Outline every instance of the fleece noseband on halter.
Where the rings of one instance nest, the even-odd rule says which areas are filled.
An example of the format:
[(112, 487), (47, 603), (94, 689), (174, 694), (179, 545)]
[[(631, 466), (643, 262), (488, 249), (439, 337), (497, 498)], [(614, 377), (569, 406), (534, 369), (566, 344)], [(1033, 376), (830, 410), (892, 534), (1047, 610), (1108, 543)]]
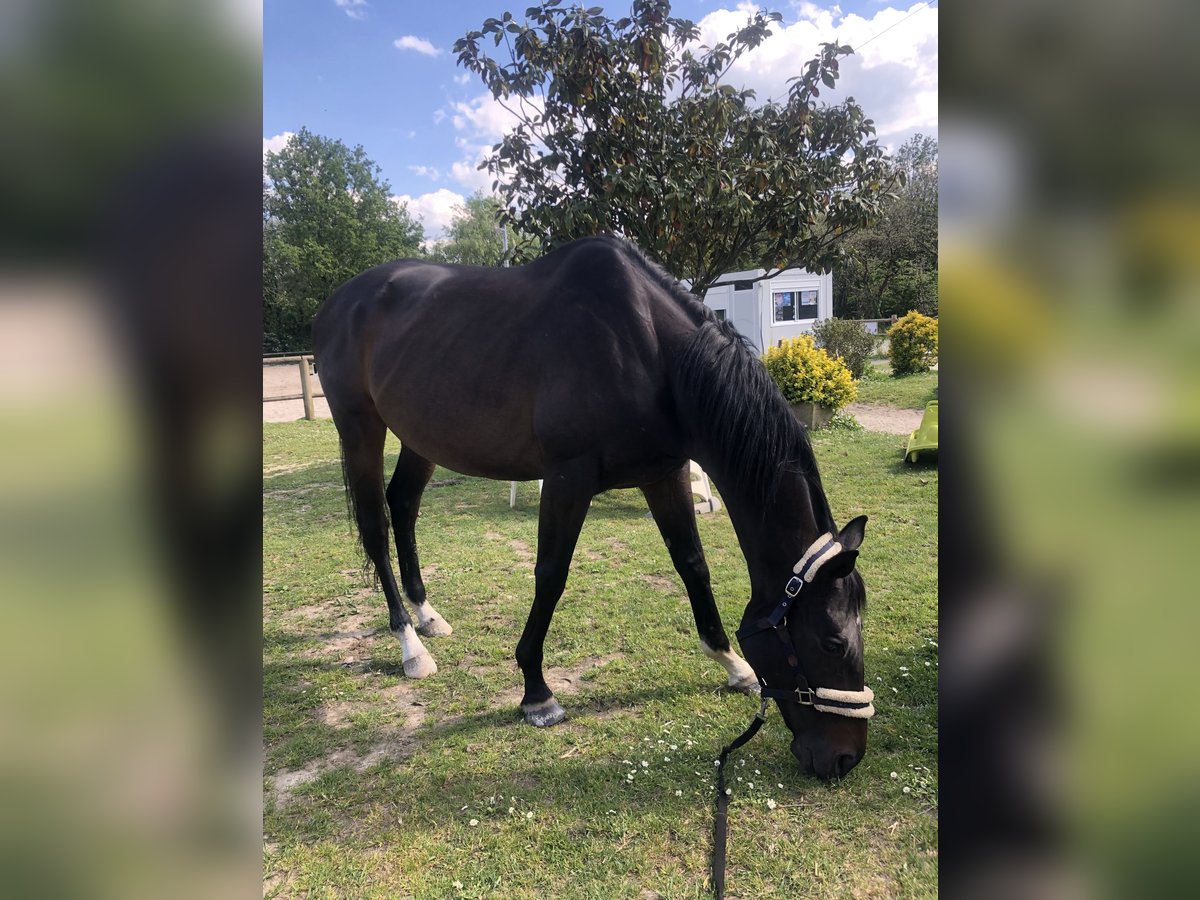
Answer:
[(842, 545), (828, 531), (815, 540), (794, 567), (792, 576), (784, 587), (784, 596), (769, 616), (741, 628), (736, 636), (750, 665), (759, 673), (764, 667), (755, 663), (774, 653), (783, 652), (791, 671), (792, 684), (788, 686), (767, 685), (762, 676), (758, 675), (762, 697), (792, 702), (813, 707), (816, 711), (854, 718), (868, 719), (874, 715), (873, 692), (866, 686), (859, 691), (810, 686), (804, 674), (799, 657), (786, 626), (787, 615), (804, 586), (811, 583), (822, 566), (842, 552)]

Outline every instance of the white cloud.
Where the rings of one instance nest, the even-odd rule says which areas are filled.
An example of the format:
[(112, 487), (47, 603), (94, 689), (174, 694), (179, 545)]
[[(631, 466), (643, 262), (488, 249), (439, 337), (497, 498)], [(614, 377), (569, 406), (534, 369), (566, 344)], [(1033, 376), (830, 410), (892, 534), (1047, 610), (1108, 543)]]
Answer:
[(409, 165), (408, 169), (417, 175), (435, 181), (439, 180), (441, 174), (437, 167), (421, 165)]
[(334, 0), (336, 6), (344, 11), (348, 17), (357, 20), (365, 19), (366, 13), (365, 7), (368, 5), (367, 0)]
[(465, 203), (465, 196), (445, 188), (441, 188), (436, 191), (413, 197), (409, 195), (398, 195), (391, 198), (394, 202), (406, 204), (409, 213), (422, 222), (427, 240), (434, 241), (442, 238), (446, 229), (452, 221), (456, 207)]
[(394, 46), (399, 49), (404, 50), (412, 50), (418, 53), (432, 57), (437, 57), (443, 52), (427, 40), (411, 35), (406, 35), (394, 41)]
[(486, 153), (490, 153), (491, 147), (489, 144), (485, 149), (480, 150), (474, 159), (469, 158), (453, 163), (450, 172), (451, 177), (457, 182), (472, 192), (480, 190), (489, 195), (492, 191), (493, 175), (485, 169), (483, 170), (478, 169), (478, 165)]
[[(518, 124), (519, 118), (488, 93), (483, 93), (467, 101), (454, 102), (447, 108), (435, 111), (435, 123), (450, 117), (455, 129), (461, 133), (455, 137), (455, 144), (462, 153), (460, 160), (453, 163), (447, 173), (448, 177), (470, 191), (480, 190), (491, 193), (493, 176), (485, 170), (479, 170), (478, 165), (491, 151), (493, 145)], [(542, 105), (539, 99), (522, 101), (515, 97), (509, 100), (510, 106), (521, 102), (526, 112), (532, 114), (541, 111)]]
[(464, 72), (454, 76), (454, 82), (460, 85), (467, 85), (472, 79), (474, 73), (468, 72)]
[[(787, 26), (773, 25), (773, 36), (738, 60), (724, 80), (729, 83), (755, 89), (759, 101), (787, 99), (787, 78), (800, 74), (803, 64), (818, 54), (821, 42), (836, 41), (857, 48), (854, 55), (842, 58), (837, 89), (822, 92), (820, 99), (836, 103), (852, 95), (875, 122), (881, 143), (897, 145), (917, 130), (936, 134), (938, 119), (938, 10), (913, 2), (908, 8), (882, 8), (868, 18), (855, 14), (843, 14), (840, 8), (824, 9), (804, 0), (793, 4), (800, 20)], [(750, 6), (743, 4), (736, 9), (716, 10), (699, 21), (700, 35), (698, 43), (712, 45), (745, 24)]]
[[(466, 102), (456, 102), (451, 105), (453, 125), (458, 130), (469, 130), (478, 138), (488, 138), (493, 144), (518, 123), (518, 117), (504, 106), (489, 93), (483, 93)], [(524, 107), (531, 112), (541, 111), (540, 99), (523, 101)], [(509, 105), (516, 109), (515, 104), (522, 102), (520, 98), (514, 97), (509, 100)]]
[(294, 136), (294, 132), (285, 131), (270, 138), (263, 138), (263, 152), (264, 160), (267, 152), (273, 152), (277, 153), (282, 150), (290, 138)]

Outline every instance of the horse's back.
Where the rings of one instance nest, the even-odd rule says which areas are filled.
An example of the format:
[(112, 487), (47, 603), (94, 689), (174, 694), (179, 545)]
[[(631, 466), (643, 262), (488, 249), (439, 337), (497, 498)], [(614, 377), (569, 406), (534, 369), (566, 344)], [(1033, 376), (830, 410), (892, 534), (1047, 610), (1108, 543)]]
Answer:
[(549, 457), (568, 457), (628, 429), (648, 434), (646, 420), (659, 421), (662, 413), (654, 407), (667, 392), (659, 336), (661, 294), (612, 239), (583, 239), (525, 266), (502, 269), (403, 260), (368, 270), (345, 284), (326, 302), (314, 324), (314, 344), (331, 408), (371, 405), (400, 439), (426, 457), (463, 472), (503, 478), (538, 478)]

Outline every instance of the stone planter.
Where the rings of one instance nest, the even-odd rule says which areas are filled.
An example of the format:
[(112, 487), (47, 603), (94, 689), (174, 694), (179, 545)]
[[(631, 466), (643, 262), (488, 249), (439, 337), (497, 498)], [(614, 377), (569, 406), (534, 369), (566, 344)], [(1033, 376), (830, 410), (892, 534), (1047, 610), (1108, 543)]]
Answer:
[(806, 402), (790, 403), (793, 413), (797, 420), (811, 430), (825, 426), (832, 420), (834, 413), (832, 408), (817, 404)]

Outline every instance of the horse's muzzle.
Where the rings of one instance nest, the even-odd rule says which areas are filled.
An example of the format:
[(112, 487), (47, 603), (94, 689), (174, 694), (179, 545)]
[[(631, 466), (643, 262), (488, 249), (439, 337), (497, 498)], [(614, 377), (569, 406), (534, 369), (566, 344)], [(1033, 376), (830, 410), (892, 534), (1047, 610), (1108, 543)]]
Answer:
[(807, 773), (827, 781), (837, 778), (843, 778), (857, 765), (864, 755), (865, 750), (844, 749), (816, 750), (802, 746), (800, 740), (795, 740), (791, 746), (792, 752)]

